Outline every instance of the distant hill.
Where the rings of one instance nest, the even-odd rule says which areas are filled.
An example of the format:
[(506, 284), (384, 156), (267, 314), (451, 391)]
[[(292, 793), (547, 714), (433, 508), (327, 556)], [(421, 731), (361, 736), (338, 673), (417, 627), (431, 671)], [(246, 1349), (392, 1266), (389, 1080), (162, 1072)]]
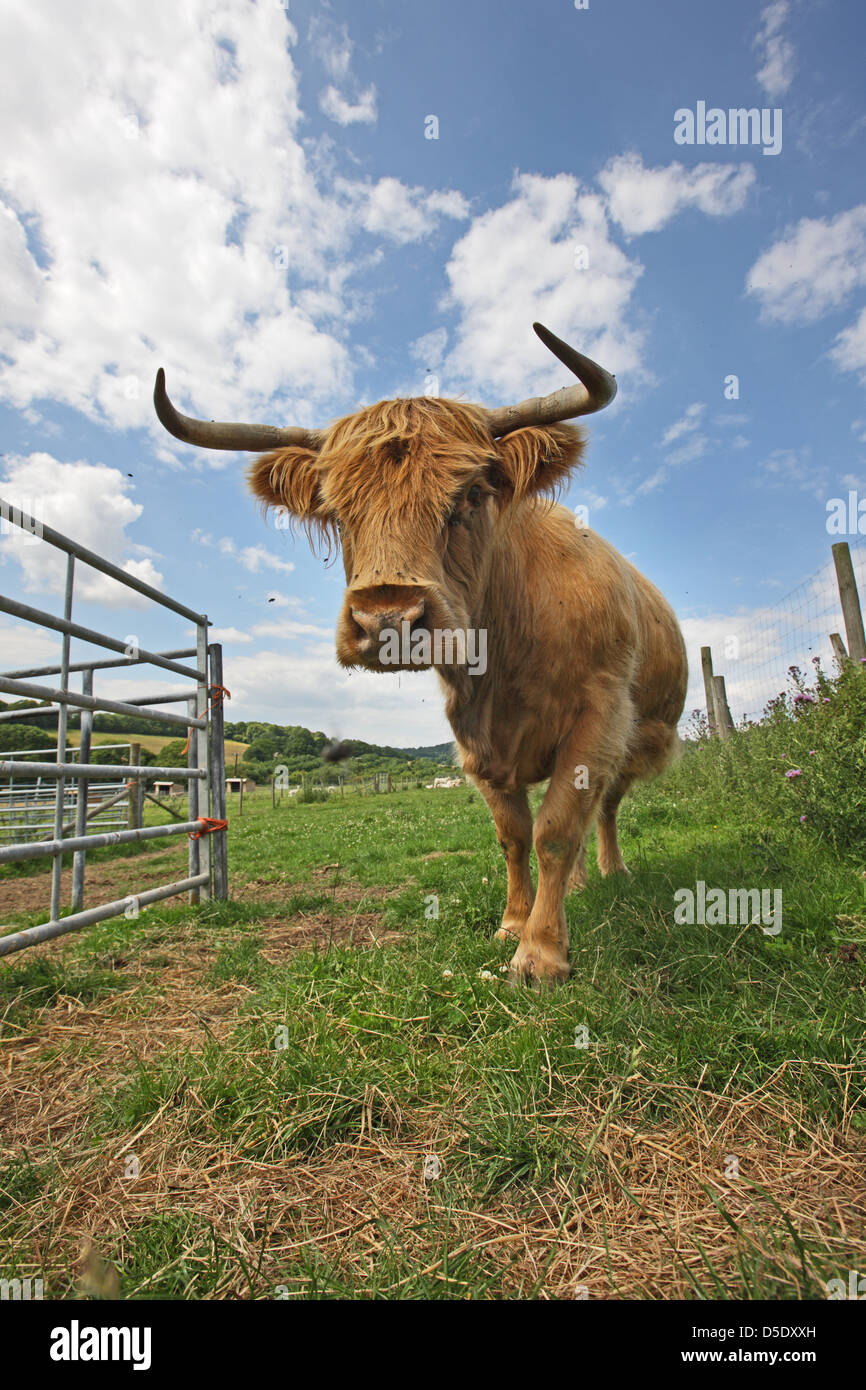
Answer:
[[(258, 721), (225, 722), (226, 759), (229, 771), (241, 771), (258, 781), (272, 779), (274, 766), (285, 766), (292, 777), (314, 773), (317, 781), (336, 782), (340, 777), (384, 773), (419, 780), (457, 769), (454, 744), (449, 741), (433, 745), (400, 747), (370, 743), (355, 739), (343, 739), (351, 755), (338, 763), (325, 761), (321, 755), (333, 738), (321, 731), (312, 731), (303, 726), (280, 725)], [(93, 743), (137, 741), (142, 745), (142, 761), (156, 762), (163, 746), (177, 739), (177, 725), (164, 724), (157, 718), (98, 713), (94, 717)], [(33, 713), (26, 725), (0, 722), (0, 750), (50, 744), (56, 731), (56, 716), (40, 715), (32, 701), (0, 702), (0, 708), (33, 707)], [(69, 745), (78, 744), (78, 715), (70, 712)]]
[(404, 748), (395, 750), (409, 758), (423, 758), (438, 762), (452, 763), (454, 759), (454, 744), (453, 739), (439, 744), (412, 748)]

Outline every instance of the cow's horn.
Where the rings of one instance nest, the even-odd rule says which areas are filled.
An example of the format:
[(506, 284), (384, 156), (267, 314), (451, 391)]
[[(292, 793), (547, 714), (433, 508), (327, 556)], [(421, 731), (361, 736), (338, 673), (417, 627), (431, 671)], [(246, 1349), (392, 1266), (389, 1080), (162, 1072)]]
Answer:
[(319, 432), (299, 427), (277, 427), (255, 424), (203, 421), (178, 413), (166, 394), (164, 369), (160, 368), (157, 373), (153, 397), (156, 414), (167, 431), (184, 442), (212, 449), (248, 451), (262, 451), (293, 445), (318, 450), (321, 440)]
[(580, 384), (563, 388), (545, 397), (531, 398), (513, 406), (490, 410), (488, 414), (492, 434), (497, 437), (522, 427), (548, 425), (598, 411), (610, 403), (617, 391), (616, 379), (604, 369), (557, 337), (537, 321), (533, 326), (535, 332), (552, 353), (578, 377)]

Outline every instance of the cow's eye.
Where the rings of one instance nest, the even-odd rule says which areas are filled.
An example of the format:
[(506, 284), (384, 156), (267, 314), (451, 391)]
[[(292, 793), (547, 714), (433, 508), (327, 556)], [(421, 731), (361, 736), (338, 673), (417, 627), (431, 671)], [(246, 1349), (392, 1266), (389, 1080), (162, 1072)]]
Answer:
[(467, 494), (467, 500), (473, 507), (477, 507), (481, 501), (481, 490), (479, 486), (473, 485), (469, 490)]

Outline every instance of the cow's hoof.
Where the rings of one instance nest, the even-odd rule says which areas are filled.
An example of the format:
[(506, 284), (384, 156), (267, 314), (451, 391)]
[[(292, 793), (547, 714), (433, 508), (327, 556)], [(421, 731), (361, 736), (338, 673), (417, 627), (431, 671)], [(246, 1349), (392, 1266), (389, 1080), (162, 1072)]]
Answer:
[(546, 984), (557, 984), (566, 980), (570, 973), (570, 968), (564, 956), (549, 949), (536, 946), (520, 946), (510, 962), (510, 978), (517, 983), (537, 985)]
[(621, 860), (617, 863), (608, 864), (599, 867), (602, 877), (606, 877), (615, 875), (619, 875), (630, 878), (632, 873), (624, 862)]
[(519, 939), (525, 924), (514, 919), (504, 920), (494, 934), (494, 940), (512, 940), (515, 938)]

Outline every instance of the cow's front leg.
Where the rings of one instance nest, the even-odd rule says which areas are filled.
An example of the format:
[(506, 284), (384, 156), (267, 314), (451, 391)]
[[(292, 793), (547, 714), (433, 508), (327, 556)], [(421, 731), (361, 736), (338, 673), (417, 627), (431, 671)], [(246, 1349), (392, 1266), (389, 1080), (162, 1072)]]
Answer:
[(498, 841), (506, 860), (508, 883), (507, 901), (501, 925), (495, 934), (498, 939), (506, 939), (520, 935), (532, 909), (535, 894), (530, 869), (530, 853), (532, 842), (532, 818), (525, 790), (510, 792), (499, 791), (479, 778), (474, 778), (475, 783), (490, 808), (495, 823)]
[(535, 822), (534, 841), (538, 863), (538, 889), (532, 910), (520, 935), (520, 943), (510, 965), (514, 976), (523, 980), (562, 980), (568, 976), (568, 940), (564, 900), (575, 863), (580, 863), (605, 785), (609, 782), (613, 765), (620, 758), (633, 719), (629, 700), (614, 699), (607, 707), (588, 707), (560, 751), (551, 781)]

